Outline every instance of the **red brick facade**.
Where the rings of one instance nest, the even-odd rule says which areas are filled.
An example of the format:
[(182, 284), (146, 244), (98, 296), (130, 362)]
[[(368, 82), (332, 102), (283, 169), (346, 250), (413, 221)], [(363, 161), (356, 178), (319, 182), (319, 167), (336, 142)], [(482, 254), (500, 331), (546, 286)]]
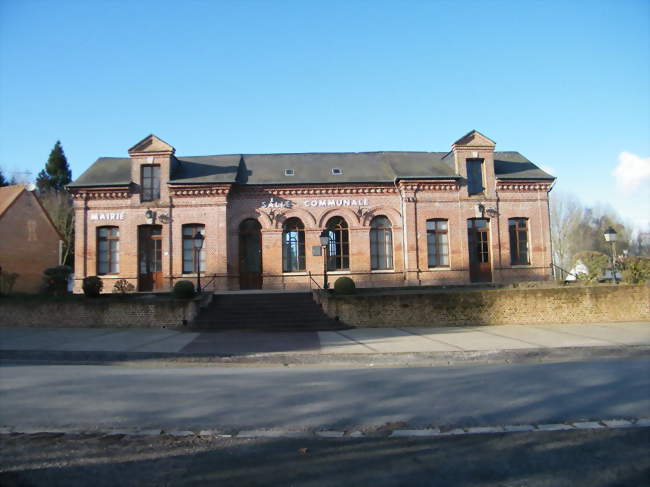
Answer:
[[(548, 194), (553, 180), (496, 178), (494, 166), (494, 143), (478, 134), (457, 142), (450, 153), (458, 177), (445, 179), (397, 179), (392, 183), (334, 184), (330, 183), (247, 185), (228, 183), (168, 184), (165, 176), (161, 177), (160, 199), (148, 202), (141, 202), (141, 165), (160, 165), (162, 175), (169, 175), (175, 162), (174, 149), (164, 143), (131, 149), (131, 185), (71, 188), (75, 202), (76, 232), (76, 290), (84, 276), (98, 274), (97, 251), (98, 226), (115, 226), (119, 228), (119, 272), (104, 276), (104, 292), (110, 292), (116, 279), (127, 279), (139, 287), (139, 261), (138, 228), (149, 224), (160, 225), (161, 280), (158, 289), (168, 290), (176, 280), (195, 280), (195, 272), (183, 273), (183, 224), (204, 224), (205, 269), (201, 274), (202, 284), (210, 290), (240, 289), (240, 224), (250, 218), (261, 225), (261, 284), (263, 289), (307, 289), (311, 286), (309, 274), (322, 286), (324, 257), (312, 255), (312, 247), (319, 247), (319, 237), (330, 217), (341, 216), (348, 225), (349, 245), (349, 269), (329, 272), (330, 281), (341, 275), (350, 276), (359, 287), (462, 284), (470, 282), (470, 254), (468, 235), (468, 219), (483, 218), (487, 226), (489, 276), (493, 282), (505, 282), (549, 279), (551, 258)], [(392, 269), (371, 270), (370, 225), (375, 216), (386, 216), (390, 222), (392, 237)], [(283, 273), (283, 230), (286, 220), (296, 217), (304, 224), (304, 270)], [(447, 266), (428, 268), (427, 223), (429, 219), (447, 219), (449, 262)], [(527, 220), (527, 248), (529, 265), (511, 264), (509, 218), (522, 218)], [(467, 158), (482, 160), (485, 189), (479, 194), (469, 195), (465, 162)]]
[(33, 191), (28, 191), (24, 185), (17, 185), (0, 188), (0, 266), (5, 273), (17, 273), (18, 277), (13, 288), (13, 292), (32, 293), (38, 293), (43, 283), (43, 271), (47, 268), (59, 265), (60, 255), (60, 242), (62, 238)]

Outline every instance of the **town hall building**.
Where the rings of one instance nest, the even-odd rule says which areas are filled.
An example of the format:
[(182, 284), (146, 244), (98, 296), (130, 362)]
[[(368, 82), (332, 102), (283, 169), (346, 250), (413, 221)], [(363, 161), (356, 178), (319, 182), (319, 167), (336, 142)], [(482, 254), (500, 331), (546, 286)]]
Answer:
[(551, 248), (548, 194), (555, 179), (517, 152), (495, 152), (495, 142), (474, 130), (453, 143), (449, 152), (388, 152), (265, 154), (240, 154), (205, 156), (177, 156), (174, 148), (152, 134), (130, 148), (126, 158), (101, 157), (67, 188), (73, 196), (76, 223), (75, 262), (76, 291), (85, 276), (98, 275), (104, 280), (104, 292), (110, 292), (118, 279), (127, 279), (140, 291), (167, 291), (179, 280), (195, 280), (199, 271), (204, 290), (275, 289), (297, 290), (323, 285), (325, 265), (330, 282), (341, 276), (350, 276), (358, 287), (383, 287), (547, 280), (551, 275)]

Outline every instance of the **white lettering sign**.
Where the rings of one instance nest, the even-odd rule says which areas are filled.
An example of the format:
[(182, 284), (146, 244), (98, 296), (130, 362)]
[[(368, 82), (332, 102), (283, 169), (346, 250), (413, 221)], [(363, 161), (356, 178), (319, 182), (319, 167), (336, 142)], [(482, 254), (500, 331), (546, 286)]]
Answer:
[(325, 200), (308, 200), (304, 202), (304, 206), (309, 207), (330, 207), (335, 206), (339, 207), (354, 206), (368, 206), (368, 201), (367, 197), (362, 199), (347, 199)]
[(292, 202), (287, 200), (281, 201), (280, 200), (276, 200), (272, 197), (268, 202), (262, 202), (261, 207), (264, 208), (291, 208), (292, 206)]
[(90, 213), (90, 221), (108, 221), (125, 220), (125, 212), (120, 212), (118, 213)]

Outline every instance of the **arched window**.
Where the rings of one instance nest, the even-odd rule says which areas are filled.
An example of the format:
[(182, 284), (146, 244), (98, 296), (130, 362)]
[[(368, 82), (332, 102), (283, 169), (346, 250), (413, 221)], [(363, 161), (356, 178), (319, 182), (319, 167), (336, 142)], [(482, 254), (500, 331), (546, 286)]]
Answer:
[(392, 233), (391, 223), (386, 216), (377, 216), (371, 221), (370, 228), (370, 243), (371, 269), (376, 270), (393, 269), (393, 256)]
[(296, 272), (305, 270), (305, 237), (304, 226), (301, 220), (297, 218), (290, 218), (284, 223), (282, 240), (283, 244), (283, 272)]
[(97, 227), (97, 275), (114, 274), (119, 274), (119, 227), (113, 226)]
[(349, 235), (347, 222), (341, 217), (333, 217), (327, 222), (326, 227), (329, 236), (328, 261), (328, 270), (345, 270), (349, 269)]
[[(183, 226), (182, 230), (183, 250), (183, 273), (197, 273), (197, 251), (195, 250), (194, 241), (198, 234), (205, 236), (204, 225), (200, 224), (188, 224)], [(205, 240), (201, 249), (199, 252), (199, 260), (200, 272), (205, 272)]]

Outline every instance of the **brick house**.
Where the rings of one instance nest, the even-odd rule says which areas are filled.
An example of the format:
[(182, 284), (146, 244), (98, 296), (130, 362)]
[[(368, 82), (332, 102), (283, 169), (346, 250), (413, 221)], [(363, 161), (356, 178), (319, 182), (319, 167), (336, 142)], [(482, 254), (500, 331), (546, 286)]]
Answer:
[(17, 273), (19, 276), (13, 288), (13, 292), (35, 293), (39, 291), (42, 283), (43, 269), (58, 265), (60, 260), (60, 246), (62, 238), (40, 202), (34, 191), (23, 185), (0, 187), (0, 230), (2, 237), (0, 241), (0, 265), (2, 272), (11, 273)]
[[(116, 279), (128, 279), (142, 291), (167, 290), (179, 279), (194, 280), (199, 265), (202, 283), (209, 289), (307, 289), (323, 281), (324, 257), (319, 255), (321, 234), (330, 238), (326, 250), (330, 281), (341, 275), (351, 276), (359, 287), (462, 284), (473, 282), (504, 282), (550, 279), (551, 254), (548, 197), (554, 178), (517, 152), (495, 152), (495, 143), (475, 130), (456, 141), (448, 152), (378, 152), (356, 153), (255, 154), (177, 157), (174, 148), (152, 134), (130, 148), (128, 158), (100, 158), (68, 188), (74, 197), (76, 225), (76, 290), (85, 275), (102, 275), (108, 293)], [(198, 234), (204, 237), (201, 252), (193, 249)]]

